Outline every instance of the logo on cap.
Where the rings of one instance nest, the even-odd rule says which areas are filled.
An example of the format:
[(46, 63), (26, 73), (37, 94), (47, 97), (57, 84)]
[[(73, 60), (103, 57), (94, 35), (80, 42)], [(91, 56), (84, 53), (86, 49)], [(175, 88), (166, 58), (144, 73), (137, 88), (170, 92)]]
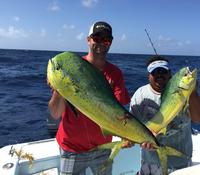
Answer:
[(98, 28), (103, 28), (110, 31), (110, 28), (108, 26), (101, 24), (100, 25), (96, 25), (95, 28), (100, 29)]
[(97, 22), (92, 25), (89, 32), (89, 36), (92, 35), (99, 33), (105, 33), (111, 37), (112, 39), (112, 29), (110, 25), (108, 23), (100, 21), (101, 22)]

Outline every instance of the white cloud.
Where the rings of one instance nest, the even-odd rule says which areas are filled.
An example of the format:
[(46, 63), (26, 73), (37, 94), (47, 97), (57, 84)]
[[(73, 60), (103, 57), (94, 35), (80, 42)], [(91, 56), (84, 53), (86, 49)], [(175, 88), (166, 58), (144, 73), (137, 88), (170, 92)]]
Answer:
[(74, 29), (76, 27), (74, 25), (70, 25), (64, 24), (62, 27), (62, 28), (67, 30), (68, 29)]
[(181, 46), (190, 45), (191, 43), (192, 42), (188, 40), (186, 41), (181, 41), (177, 42), (177, 45), (181, 47)]
[(186, 45), (190, 45), (191, 43), (192, 42), (188, 40), (186, 41), (185, 42)]
[(179, 46), (183, 46), (183, 44), (180, 40), (179, 42), (177, 42), (178, 47)]
[(122, 41), (126, 40), (126, 35), (124, 34), (123, 33), (120, 39)]
[(43, 27), (40, 32), (40, 36), (43, 37), (47, 36), (46, 35), (46, 31)]
[(49, 5), (48, 9), (51, 11), (59, 11), (60, 9), (60, 8), (57, 3), (58, 2), (54, 1)]
[(186, 45), (190, 45), (191, 43), (192, 42), (188, 40), (186, 41), (181, 41), (174, 39), (170, 37), (165, 37), (161, 35), (158, 36), (157, 45), (159, 47), (178, 47), (176, 46), (181, 47)]
[(165, 37), (161, 35), (159, 35), (157, 41), (157, 46), (159, 47), (163, 47), (172, 45), (176, 42), (170, 37)]
[(57, 37), (62, 37), (62, 34), (61, 33), (57, 33)]
[(13, 19), (15, 22), (19, 22), (20, 18), (18, 16), (14, 16)]
[(164, 37), (161, 35), (159, 35), (158, 40), (158, 41), (163, 42), (170, 42), (174, 40), (170, 37)]
[(0, 28), (0, 36), (6, 38), (14, 39), (19, 38), (24, 38), (28, 37), (27, 31), (26, 33), (23, 29), (18, 29), (13, 26), (9, 26), (8, 29)]
[(84, 33), (82, 31), (81, 33), (76, 36), (76, 37), (78, 40), (82, 40), (84, 36)]
[(83, 6), (88, 7), (92, 7), (98, 3), (98, 0), (83, 0), (81, 1)]

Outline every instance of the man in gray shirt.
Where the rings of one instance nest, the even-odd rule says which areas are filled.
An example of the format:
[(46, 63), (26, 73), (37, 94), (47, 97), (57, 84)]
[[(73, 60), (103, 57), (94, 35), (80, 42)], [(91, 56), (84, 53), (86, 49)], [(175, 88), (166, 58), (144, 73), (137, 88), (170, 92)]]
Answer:
[[(131, 99), (130, 108), (130, 112), (136, 116), (139, 120), (145, 124), (149, 120), (150, 120), (159, 109), (161, 102), (161, 95), (167, 83), (171, 77), (171, 74), (168, 60), (160, 56), (153, 56), (147, 64), (147, 70), (149, 74), (148, 76), (149, 80), (149, 84), (143, 86), (137, 89)], [(197, 93), (197, 89), (195, 89), (190, 96), (189, 105), (190, 116), (188, 113), (181, 112), (175, 119), (171, 121), (167, 127), (167, 131), (165, 135), (157, 135), (158, 141), (162, 144), (170, 146), (184, 153), (188, 157), (168, 157), (168, 171), (171, 172), (177, 169), (183, 168), (191, 165), (192, 149), (191, 126), (191, 119), (197, 122), (200, 122), (200, 110), (198, 109), (200, 104), (200, 99)], [(141, 152), (141, 168), (138, 174), (143, 175), (162, 175), (162, 170), (160, 165), (158, 156), (155, 150), (151, 150), (143, 148)]]

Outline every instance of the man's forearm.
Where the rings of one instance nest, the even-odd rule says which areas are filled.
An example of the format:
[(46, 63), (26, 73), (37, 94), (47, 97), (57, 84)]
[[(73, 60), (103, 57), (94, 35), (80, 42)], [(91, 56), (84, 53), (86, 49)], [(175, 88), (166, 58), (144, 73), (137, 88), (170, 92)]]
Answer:
[(190, 116), (193, 122), (200, 122), (200, 97), (197, 92), (198, 91), (193, 91), (190, 97), (189, 102), (189, 106)]
[(50, 111), (51, 115), (54, 119), (56, 119), (60, 118), (65, 109), (65, 101), (63, 97), (56, 91), (54, 90), (52, 94), (52, 96), (48, 104), (48, 107)]

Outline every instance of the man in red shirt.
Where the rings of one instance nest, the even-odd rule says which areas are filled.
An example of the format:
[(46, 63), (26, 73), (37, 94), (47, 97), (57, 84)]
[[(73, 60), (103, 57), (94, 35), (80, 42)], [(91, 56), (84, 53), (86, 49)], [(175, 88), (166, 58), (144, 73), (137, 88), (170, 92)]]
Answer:
[[(105, 136), (103, 135), (100, 127), (86, 116), (76, 109), (68, 102), (56, 91), (54, 90), (51, 98), (48, 105), (52, 116), (57, 120), (62, 114), (62, 118), (57, 132), (56, 138), (61, 150), (61, 164), (60, 168), (61, 174), (66, 174), (85, 175), (86, 168), (90, 167), (93, 173), (93, 174), (108, 175), (112, 175), (112, 164), (107, 168), (103, 170), (100, 170), (101, 165), (106, 161), (110, 154), (110, 150), (101, 150), (89, 151), (98, 146), (112, 141), (112, 136)], [(129, 97), (127, 89), (126, 89), (123, 77), (122, 72), (118, 67), (112, 64), (107, 61), (106, 56), (112, 43), (113, 38), (112, 33), (112, 29), (110, 25), (105, 22), (100, 21), (93, 24), (90, 29), (89, 34), (87, 38), (87, 42), (89, 47), (89, 51), (87, 55), (82, 58), (86, 60), (91, 63), (100, 70), (107, 80), (112, 88), (115, 96), (119, 102), (123, 105), (129, 104)]]

